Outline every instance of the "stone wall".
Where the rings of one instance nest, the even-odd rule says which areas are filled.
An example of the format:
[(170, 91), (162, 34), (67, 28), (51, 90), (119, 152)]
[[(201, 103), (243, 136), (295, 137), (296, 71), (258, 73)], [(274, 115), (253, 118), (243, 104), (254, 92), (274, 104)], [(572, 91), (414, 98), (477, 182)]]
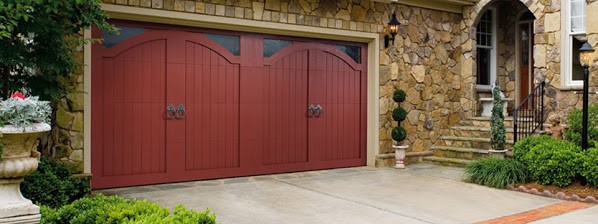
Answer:
[[(462, 15), (408, 6), (399, 5), (396, 10), (401, 13), (398, 17), (402, 24), (394, 46), (382, 51), (380, 55), (380, 139), (381, 143), (380, 148), (381, 154), (392, 152), (390, 136), (390, 132), (396, 123), (391, 121), (391, 111), (396, 105), (391, 99), (391, 94), (395, 87), (405, 90), (407, 94), (407, 101), (401, 106), (409, 112), (406, 121), (402, 123), (408, 134), (407, 144), (411, 145), (409, 152), (420, 152), (429, 150), (432, 145), (439, 141), (439, 137), (446, 133), (449, 127), (458, 123), (463, 117), (461, 111), (471, 109), (461, 104), (461, 96), (464, 89), (473, 79), (464, 77), (461, 72), (461, 63), (462, 55), (459, 23), (462, 19)], [(413, 162), (420, 160), (416, 158), (408, 161)]]
[[(64, 162), (68, 165), (77, 173), (83, 172), (83, 152), (84, 136), (83, 132), (84, 126), (84, 105), (83, 66), (80, 66), (75, 73), (72, 80), (64, 80), (63, 85), (67, 86), (70, 92), (66, 97), (62, 99), (55, 109), (54, 124), (48, 141), (49, 145), (43, 152), (44, 155), (53, 158), (58, 159)], [(75, 53), (75, 58), (83, 65), (83, 52), (80, 50)]]

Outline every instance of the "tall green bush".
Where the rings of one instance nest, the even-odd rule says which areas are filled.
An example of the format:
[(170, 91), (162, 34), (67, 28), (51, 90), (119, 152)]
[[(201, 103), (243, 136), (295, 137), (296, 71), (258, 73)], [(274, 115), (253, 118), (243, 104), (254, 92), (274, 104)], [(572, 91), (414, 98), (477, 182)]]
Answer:
[(68, 89), (61, 84), (65, 81), (72, 80), (75, 76), (73, 75), (79, 64), (74, 55), (78, 46), (91, 41), (83, 39), (81, 31), (94, 25), (105, 30), (115, 30), (105, 20), (109, 18), (101, 8), (101, 0), (2, 0), (0, 4), (0, 61), (0, 98), (8, 98), (12, 92), (25, 90), (32, 95), (40, 96), (42, 100), (51, 100), (55, 102), (67, 93)]
[(468, 181), (487, 186), (497, 188), (503, 188), (509, 184), (528, 182), (530, 178), (527, 168), (523, 164), (516, 160), (508, 159), (499, 159), (490, 157), (472, 162), (465, 168), (465, 174)]
[(580, 172), (581, 176), (587, 181), (587, 183), (593, 186), (598, 187), (598, 148), (591, 148), (589, 149), (584, 151), (581, 159), (582, 161)]
[(21, 193), (27, 198), (32, 200), (35, 204), (44, 205), (55, 208), (63, 206), (87, 195), (90, 193), (89, 178), (76, 178), (72, 177), (71, 172), (66, 166), (56, 161), (50, 160), (42, 157), (36, 172), (26, 177), (21, 185)]
[(168, 209), (151, 202), (127, 199), (115, 196), (109, 196), (98, 195), (91, 198), (83, 198), (56, 210), (43, 205), (41, 211), (42, 217), (41, 224), (85, 224), (148, 223), (201, 224), (215, 224), (216, 220), (215, 215), (208, 210), (204, 212), (198, 212), (187, 209), (180, 205), (176, 207), (172, 214)]
[(576, 178), (579, 171), (581, 160), (581, 148), (578, 146), (570, 142), (556, 140), (552, 141), (543, 142), (531, 148), (529, 152), (524, 156), (524, 160), (528, 162), (528, 167), (533, 179), (544, 185), (553, 185), (563, 187), (570, 185)]
[(517, 141), (513, 147), (513, 151), (514, 157), (517, 160), (521, 162), (525, 165), (528, 166), (528, 161), (525, 160), (524, 157), (529, 151), (532, 148), (537, 145), (546, 142), (548, 142), (557, 141), (551, 137), (547, 135), (539, 135), (537, 136), (530, 136)]
[(492, 149), (497, 150), (505, 150), (506, 133), (504, 123), (503, 107), (501, 94), (501, 90), (499, 85), (495, 84), (492, 90), (493, 100), (493, 104), (491, 120), (491, 141)]
[[(568, 128), (565, 132), (565, 138), (569, 141), (573, 142), (578, 145), (581, 145), (582, 121), (582, 109), (576, 109), (571, 111), (567, 117)], [(589, 106), (588, 115), (588, 141), (589, 147), (596, 147), (596, 141), (598, 141), (598, 127), (597, 129), (598, 121), (598, 104), (594, 104)]]

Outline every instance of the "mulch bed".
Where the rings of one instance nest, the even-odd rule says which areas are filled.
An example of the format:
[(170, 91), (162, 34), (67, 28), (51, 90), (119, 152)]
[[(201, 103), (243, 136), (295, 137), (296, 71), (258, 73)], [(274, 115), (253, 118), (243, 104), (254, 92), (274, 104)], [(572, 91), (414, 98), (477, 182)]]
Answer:
[(598, 203), (598, 187), (584, 186), (579, 183), (574, 183), (564, 188), (549, 185), (547, 186), (541, 185), (535, 181), (530, 183), (511, 185), (507, 186), (508, 189), (554, 198), (568, 200), (573, 201), (577, 201), (593, 203)]

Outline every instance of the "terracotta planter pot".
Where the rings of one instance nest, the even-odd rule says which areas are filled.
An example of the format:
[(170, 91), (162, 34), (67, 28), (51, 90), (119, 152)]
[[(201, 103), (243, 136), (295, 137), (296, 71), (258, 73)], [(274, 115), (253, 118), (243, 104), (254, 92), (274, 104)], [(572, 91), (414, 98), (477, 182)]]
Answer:
[(2, 141), (4, 148), (0, 160), (0, 223), (38, 223), (40, 218), (39, 207), (35, 205), (29, 200), (23, 197), (20, 191), (20, 185), (24, 177), (36, 171), (38, 164), (39, 154), (36, 150), (40, 133), (49, 131), (51, 128), (48, 124), (42, 123), (37, 123), (23, 128), (19, 128), (9, 125), (0, 128), (0, 132), (3, 134)]

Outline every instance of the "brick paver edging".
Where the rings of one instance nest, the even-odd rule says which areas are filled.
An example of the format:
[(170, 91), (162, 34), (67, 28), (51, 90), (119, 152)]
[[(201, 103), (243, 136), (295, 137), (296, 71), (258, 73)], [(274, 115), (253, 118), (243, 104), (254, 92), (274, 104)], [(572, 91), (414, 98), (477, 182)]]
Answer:
[(598, 203), (598, 201), (595, 197), (591, 196), (586, 196), (588, 197), (582, 198), (575, 194), (571, 195), (567, 195), (563, 192), (558, 192), (553, 194), (550, 190), (545, 190), (542, 192), (535, 188), (529, 189), (522, 185), (516, 188), (512, 185), (507, 185), (506, 188), (510, 190), (518, 191), (532, 194), (542, 196), (553, 198), (570, 201), (576, 201), (588, 203)]
[(567, 213), (577, 210), (594, 206), (593, 204), (576, 202), (562, 202), (555, 204), (519, 213), (490, 220), (478, 222), (475, 224), (523, 224)]

